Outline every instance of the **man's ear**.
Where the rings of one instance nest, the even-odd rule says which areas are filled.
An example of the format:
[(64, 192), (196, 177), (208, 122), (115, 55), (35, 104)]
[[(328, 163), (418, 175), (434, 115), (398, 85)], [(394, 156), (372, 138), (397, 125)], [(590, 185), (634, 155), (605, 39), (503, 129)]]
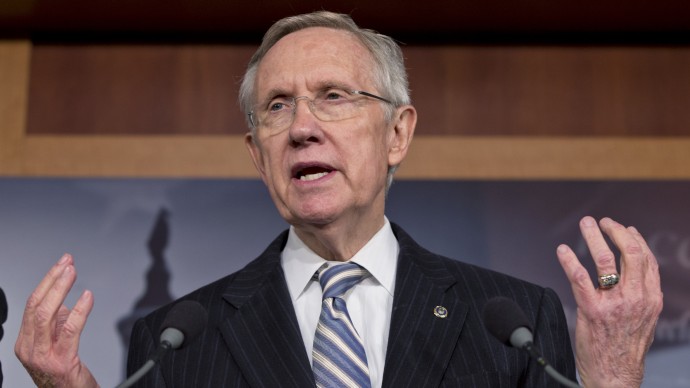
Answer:
[(252, 159), (254, 165), (257, 170), (261, 176), (265, 183), (265, 175), (263, 153), (259, 142), (254, 136), (251, 131), (245, 134), (245, 145), (247, 148)]
[(410, 104), (397, 108), (396, 115), (393, 120), (393, 125), (390, 131), (389, 137), (388, 160), (389, 166), (394, 166), (400, 164), (406, 155), (413, 137), (417, 120), (417, 114), (415, 108)]

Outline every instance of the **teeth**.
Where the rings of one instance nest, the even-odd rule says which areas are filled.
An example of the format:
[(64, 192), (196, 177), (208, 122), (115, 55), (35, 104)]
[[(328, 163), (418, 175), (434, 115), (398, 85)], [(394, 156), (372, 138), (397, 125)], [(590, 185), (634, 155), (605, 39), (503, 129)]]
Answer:
[(300, 176), (300, 180), (305, 181), (309, 181), (318, 179), (328, 174), (327, 172), (322, 172), (318, 173), (312, 174), (307, 174)]

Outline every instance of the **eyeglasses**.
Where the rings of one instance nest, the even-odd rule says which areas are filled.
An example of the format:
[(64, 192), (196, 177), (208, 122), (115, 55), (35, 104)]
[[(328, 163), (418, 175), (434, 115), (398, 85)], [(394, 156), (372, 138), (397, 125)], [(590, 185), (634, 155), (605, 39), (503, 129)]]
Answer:
[(370, 97), (390, 104), (394, 103), (382, 97), (364, 91), (329, 88), (320, 92), (312, 99), (306, 96), (290, 97), (275, 97), (265, 105), (261, 104), (255, 106), (253, 110), (248, 114), (251, 124), (255, 128), (264, 128), (273, 134), (282, 131), (292, 124), (297, 106), (298, 100), (306, 100), (310, 111), (319, 120), (328, 122), (344, 120), (357, 116), (361, 108)]

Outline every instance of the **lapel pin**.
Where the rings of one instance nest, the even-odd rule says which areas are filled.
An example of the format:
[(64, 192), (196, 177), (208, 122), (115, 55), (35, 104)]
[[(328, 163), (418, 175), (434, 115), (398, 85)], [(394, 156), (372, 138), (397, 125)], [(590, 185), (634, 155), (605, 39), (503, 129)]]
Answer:
[(434, 315), (439, 318), (446, 318), (448, 315), (448, 311), (445, 307), (441, 306), (436, 306), (434, 309)]

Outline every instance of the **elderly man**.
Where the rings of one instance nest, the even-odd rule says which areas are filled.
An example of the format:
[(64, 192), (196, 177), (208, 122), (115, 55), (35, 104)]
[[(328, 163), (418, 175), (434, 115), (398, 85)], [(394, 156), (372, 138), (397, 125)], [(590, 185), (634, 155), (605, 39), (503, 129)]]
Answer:
[[(574, 379), (575, 365), (562, 308), (555, 292), (511, 277), (435, 255), (416, 244), (400, 227), (388, 221), (384, 214), (386, 194), (394, 172), (407, 153), (416, 125), (416, 112), (410, 101), (401, 50), (390, 38), (356, 26), (349, 16), (320, 12), (283, 19), (270, 28), (248, 66), (239, 96), (250, 126), (245, 145), (278, 210), (291, 227), (275, 239), (262, 254), (243, 269), (181, 298), (201, 302), (210, 317), (200, 339), (163, 358), (140, 385), (148, 387), (292, 386), (457, 387), (555, 386), (537, 364), (518, 350), (506, 348), (485, 330), (480, 314), (490, 297), (504, 296), (526, 308), (527, 321), (535, 328), (535, 341), (555, 368)], [(656, 260), (637, 231), (605, 218), (598, 224), (587, 216), (580, 225), (600, 274), (610, 274), (608, 288), (595, 289), (572, 250), (563, 244), (556, 252), (571, 283), (579, 306), (576, 331), (577, 365), (585, 386), (635, 386), (641, 383), (644, 360), (662, 304)], [(78, 340), (94, 301), (87, 290), (71, 311), (61, 305), (76, 276), (72, 258), (66, 255), (47, 275), (28, 302), (16, 352), (38, 385), (96, 386), (94, 378), (77, 355)], [(165, 306), (137, 323), (132, 334), (128, 367), (130, 373), (144, 363), (157, 347), (161, 324), (171, 306)], [(622, 251), (620, 285), (614, 257), (603, 238), (602, 229)]]

